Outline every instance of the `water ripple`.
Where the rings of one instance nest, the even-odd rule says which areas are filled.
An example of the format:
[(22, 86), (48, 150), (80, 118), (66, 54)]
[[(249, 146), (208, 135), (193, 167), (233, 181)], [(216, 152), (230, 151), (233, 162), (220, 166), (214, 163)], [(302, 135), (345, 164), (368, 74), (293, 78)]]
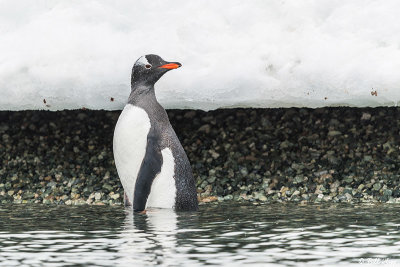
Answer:
[(168, 210), (149, 210), (146, 215), (133, 215), (131, 210), (120, 207), (96, 207), (90, 206), (70, 207), (66, 206), (6, 205), (0, 206), (0, 266), (149, 266), (190, 266), (219, 265), (240, 266), (244, 265), (259, 266), (269, 265), (274, 266), (318, 265), (323, 266), (352, 265), (357, 266), (364, 261), (389, 262), (391, 266), (400, 266), (400, 255), (398, 251), (400, 244), (400, 219), (396, 215), (400, 210), (399, 205), (308, 205), (304, 206), (284, 204), (278, 205), (246, 206), (228, 204), (202, 206), (201, 211), (197, 213), (178, 213)]

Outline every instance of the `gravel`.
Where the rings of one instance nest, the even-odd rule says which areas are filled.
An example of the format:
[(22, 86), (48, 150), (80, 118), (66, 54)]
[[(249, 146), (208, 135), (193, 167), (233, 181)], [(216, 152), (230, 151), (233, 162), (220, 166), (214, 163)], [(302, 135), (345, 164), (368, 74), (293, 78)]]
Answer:
[[(190, 159), (197, 182), (198, 196), (202, 203), (226, 200), (260, 202), (384, 202), (395, 203), (400, 202), (400, 134), (399, 108), (333, 108), (305, 109), (292, 108), (288, 109), (224, 109), (207, 112), (191, 110), (168, 110), (170, 119)], [(55, 112), (41, 111), (0, 112), (0, 203), (34, 203), (78, 205), (82, 204), (119, 205), (123, 203), (123, 191), (115, 169), (112, 152), (112, 141), (113, 131), (119, 112), (105, 111), (76, 110)]]

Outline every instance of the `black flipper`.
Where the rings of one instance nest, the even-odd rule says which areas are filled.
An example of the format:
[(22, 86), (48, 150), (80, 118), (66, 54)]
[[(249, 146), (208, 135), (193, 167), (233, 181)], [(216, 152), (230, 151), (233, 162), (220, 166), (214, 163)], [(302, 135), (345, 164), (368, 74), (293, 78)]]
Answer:
[(154, 133), (151, 131), (148, 136), (147, 141), (146, 153), (141, 165), (137, 180), (135, 185), (133, 205), (133, 210), (136, 212), (140, 212), (144, 210), (146, 205), (147, 200), (151, 190), (151, 186), (154, 179), (158, 173), (160, 173), (163, 161), (161, 152), (157, 142), (157, 139)]

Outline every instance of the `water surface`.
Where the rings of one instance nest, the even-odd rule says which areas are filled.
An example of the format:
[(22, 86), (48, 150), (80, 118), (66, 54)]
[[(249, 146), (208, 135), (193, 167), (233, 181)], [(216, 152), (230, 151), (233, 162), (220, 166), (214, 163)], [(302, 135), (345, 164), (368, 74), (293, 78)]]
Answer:
[(233, 203), (202, 206), (200, 212), (192, 213), (176, 213), (170, 210), (150, 210), (144, 215), (133, 215), (131, 211), (121, 206), (58, 206), (36, 205), (0, 205), (0, 266), (192, 266), (217, 265), (238, 266), (307, 266), (321, 265), (326, 266), (348, 265), (360, 266), (360, 263), (386, 264), (392, 266), (400, 266), (400, 215), (400, 206), (391, 204), (357, 205), (311, 205), (301, 206), (293, 204), (253, 205)]

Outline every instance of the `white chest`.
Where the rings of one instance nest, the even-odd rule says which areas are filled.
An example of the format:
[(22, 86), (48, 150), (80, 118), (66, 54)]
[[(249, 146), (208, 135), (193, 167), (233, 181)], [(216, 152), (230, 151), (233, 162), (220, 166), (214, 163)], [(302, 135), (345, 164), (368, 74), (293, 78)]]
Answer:
[(151, 127), (150, 120), (146, 112), (141, 108), (128, 104), (127, 104), (121, 114), (115, 127), (113, 145), (114, 158), (118, 174), (126, 194), (132, 204), (135, 184), (141, 165), (141, 164), (146, 152), (147, 141), (147, 137)]

